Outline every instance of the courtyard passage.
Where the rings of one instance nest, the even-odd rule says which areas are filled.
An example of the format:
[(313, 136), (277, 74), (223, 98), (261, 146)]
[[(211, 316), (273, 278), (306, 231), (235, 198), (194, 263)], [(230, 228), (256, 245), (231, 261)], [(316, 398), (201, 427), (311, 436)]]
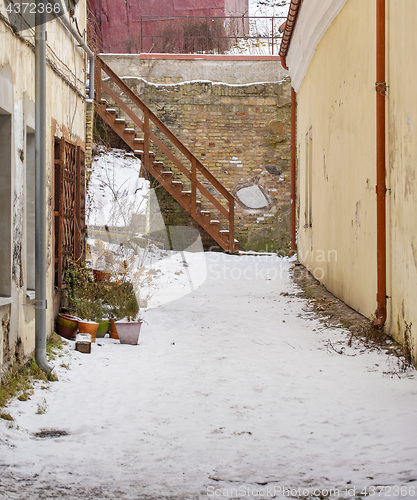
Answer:
[(77, 352), (69, 341), (62, 357), (54, 360), (58, 382), (38, 385), (29, 401), (14, 401), (7, 409), (15, 421), (0, 420), (0, 499), (89, 499), (322, 498), (359, 498), (363, 497), (410, 498), (417, 496), (417, 380), (413, 371), (400, 372), (397, 358), (367, 349), (356, 340), (348, 347), (350, 332), (325, 326), (310, 310), (291, 277), (292, 260), (271, 256), (181, 252), (158, 267), (159, 280), (143, 314), (144, 321), (138, 346), (124, 345), (109, 338), (97, 339), (90, 355)]

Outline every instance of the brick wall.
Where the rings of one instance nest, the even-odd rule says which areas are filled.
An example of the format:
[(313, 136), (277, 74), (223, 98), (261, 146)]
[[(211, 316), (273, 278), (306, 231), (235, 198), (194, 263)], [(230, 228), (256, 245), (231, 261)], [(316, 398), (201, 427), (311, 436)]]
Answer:
[(290, 192), (290, 83), (287, 78), (281, 82), (232, 85), (203, 81), (174, 84), (151, 84), (141, 79), (125, 78), (125, 82), (132, 87), (155, 113), (202, 162), (237, 198), (236, 225), (237, 237), (243, 249), (262, 250), (287, 250), (289, 238)]

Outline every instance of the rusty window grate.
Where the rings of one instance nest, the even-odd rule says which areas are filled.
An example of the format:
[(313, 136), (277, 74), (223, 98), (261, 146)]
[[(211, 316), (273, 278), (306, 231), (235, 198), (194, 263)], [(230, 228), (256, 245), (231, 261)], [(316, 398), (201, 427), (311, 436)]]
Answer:
[(78, 146), (62, 138), (54, 140), (54, 171), (55, 177), (54, 188), (54, 245), (55, 267), (55, 286), (60, 289), (64, 287), (64, 273), (69, 261), (79, 262), (84, 259), (85, 253), (85, 164), (84, 151)]

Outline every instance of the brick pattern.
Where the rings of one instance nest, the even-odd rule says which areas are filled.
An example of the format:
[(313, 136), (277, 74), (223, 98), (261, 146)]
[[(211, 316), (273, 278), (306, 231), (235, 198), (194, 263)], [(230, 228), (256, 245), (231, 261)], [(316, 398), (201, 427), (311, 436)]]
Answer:
[[(251, 208), (240, 203), (236, 207), (236, 234), (242, 249), (265, 250), (286, 250), (289, 238), (290, 192), (290, 83), (288, 79), (281, 82), (232, 85), (203, 81), (174, 84), (150, 84), (141, 79), (125, 78), (124, 80), (178, 137), (227, 188), (238, 196), (241, 187), (258, 185), (266, 195), (269, 201), (266, 208)], [(176, 168), (170, 165), (175, 175), (179, 176)], [(167, 159), (161, 156), (161, 160), (167, 165)]]

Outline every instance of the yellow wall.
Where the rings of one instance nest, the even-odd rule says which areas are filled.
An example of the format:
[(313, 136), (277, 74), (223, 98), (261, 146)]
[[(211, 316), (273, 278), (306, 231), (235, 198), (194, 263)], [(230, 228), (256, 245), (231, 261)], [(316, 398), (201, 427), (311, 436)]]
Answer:
[[(364, 315), (370, 316), (375, 312), (376, 280), (375, 169), (375, 55), (374, 3), (361, 0), (349, 0), (320, 41), (297, 95), (298, 109), (297, 125), (298, 157), (298, 194), (299, 200), (298, 257), (329, 290)], [(311, 150), (312, 174), (312, 226), (306, 228), (305, 212), (306, 208), (306, 172), (308, 160), (308, 146)], [(306, 144), (306, 136), (311, 128), (312, 144)]]
[[(318, 45), (298, 93), (297, 141), (298, 155), (298, 257), (329, 290), (365, 316), (372, 318), (376, 309), (376, 217), (375, 56), (375, 1), (348, 0)], [(404, 333), (410, 324), (411, 349), (417, 360), (417, 173), (417, 117), (416, 94), (417, 68), (417, 38), (415, 34), (415, 21), (417, 17), (417, 2), (413, 0), (392, 0), (387, 3), (387, 81), (389, 88), (387, 100), (387, 283), (388, 305), (387, 332), (404, 344)], [(312, 226), (306, 227), (305, 213), (308, 202), (308, 165), (310, 160), (312, 169), (311, 190)], [(306, 143), (306, 135), (311, 130), (312, 142)]]
[(387, 36), (388, 52), (387, 56), (388, 68), (387, 82), (389, 86), (387, 105), (388, 136), (387, 141), (387, 187), (392, 189), (387, 196), (388, 219), (390, 229), (388, 240), (388, 250), (391, 262), (388, 278), (389, 312), (387, 326), (399, 339), (403, 339), (407, 324), (411, 326), (415, 359), (417, 359), (417, 187), (417, 117), (416, 94), (417, 64), (417, 39), (416, 34), (417, 4), (416, 0), (390, 0), (387, 4), (388, 20)]

